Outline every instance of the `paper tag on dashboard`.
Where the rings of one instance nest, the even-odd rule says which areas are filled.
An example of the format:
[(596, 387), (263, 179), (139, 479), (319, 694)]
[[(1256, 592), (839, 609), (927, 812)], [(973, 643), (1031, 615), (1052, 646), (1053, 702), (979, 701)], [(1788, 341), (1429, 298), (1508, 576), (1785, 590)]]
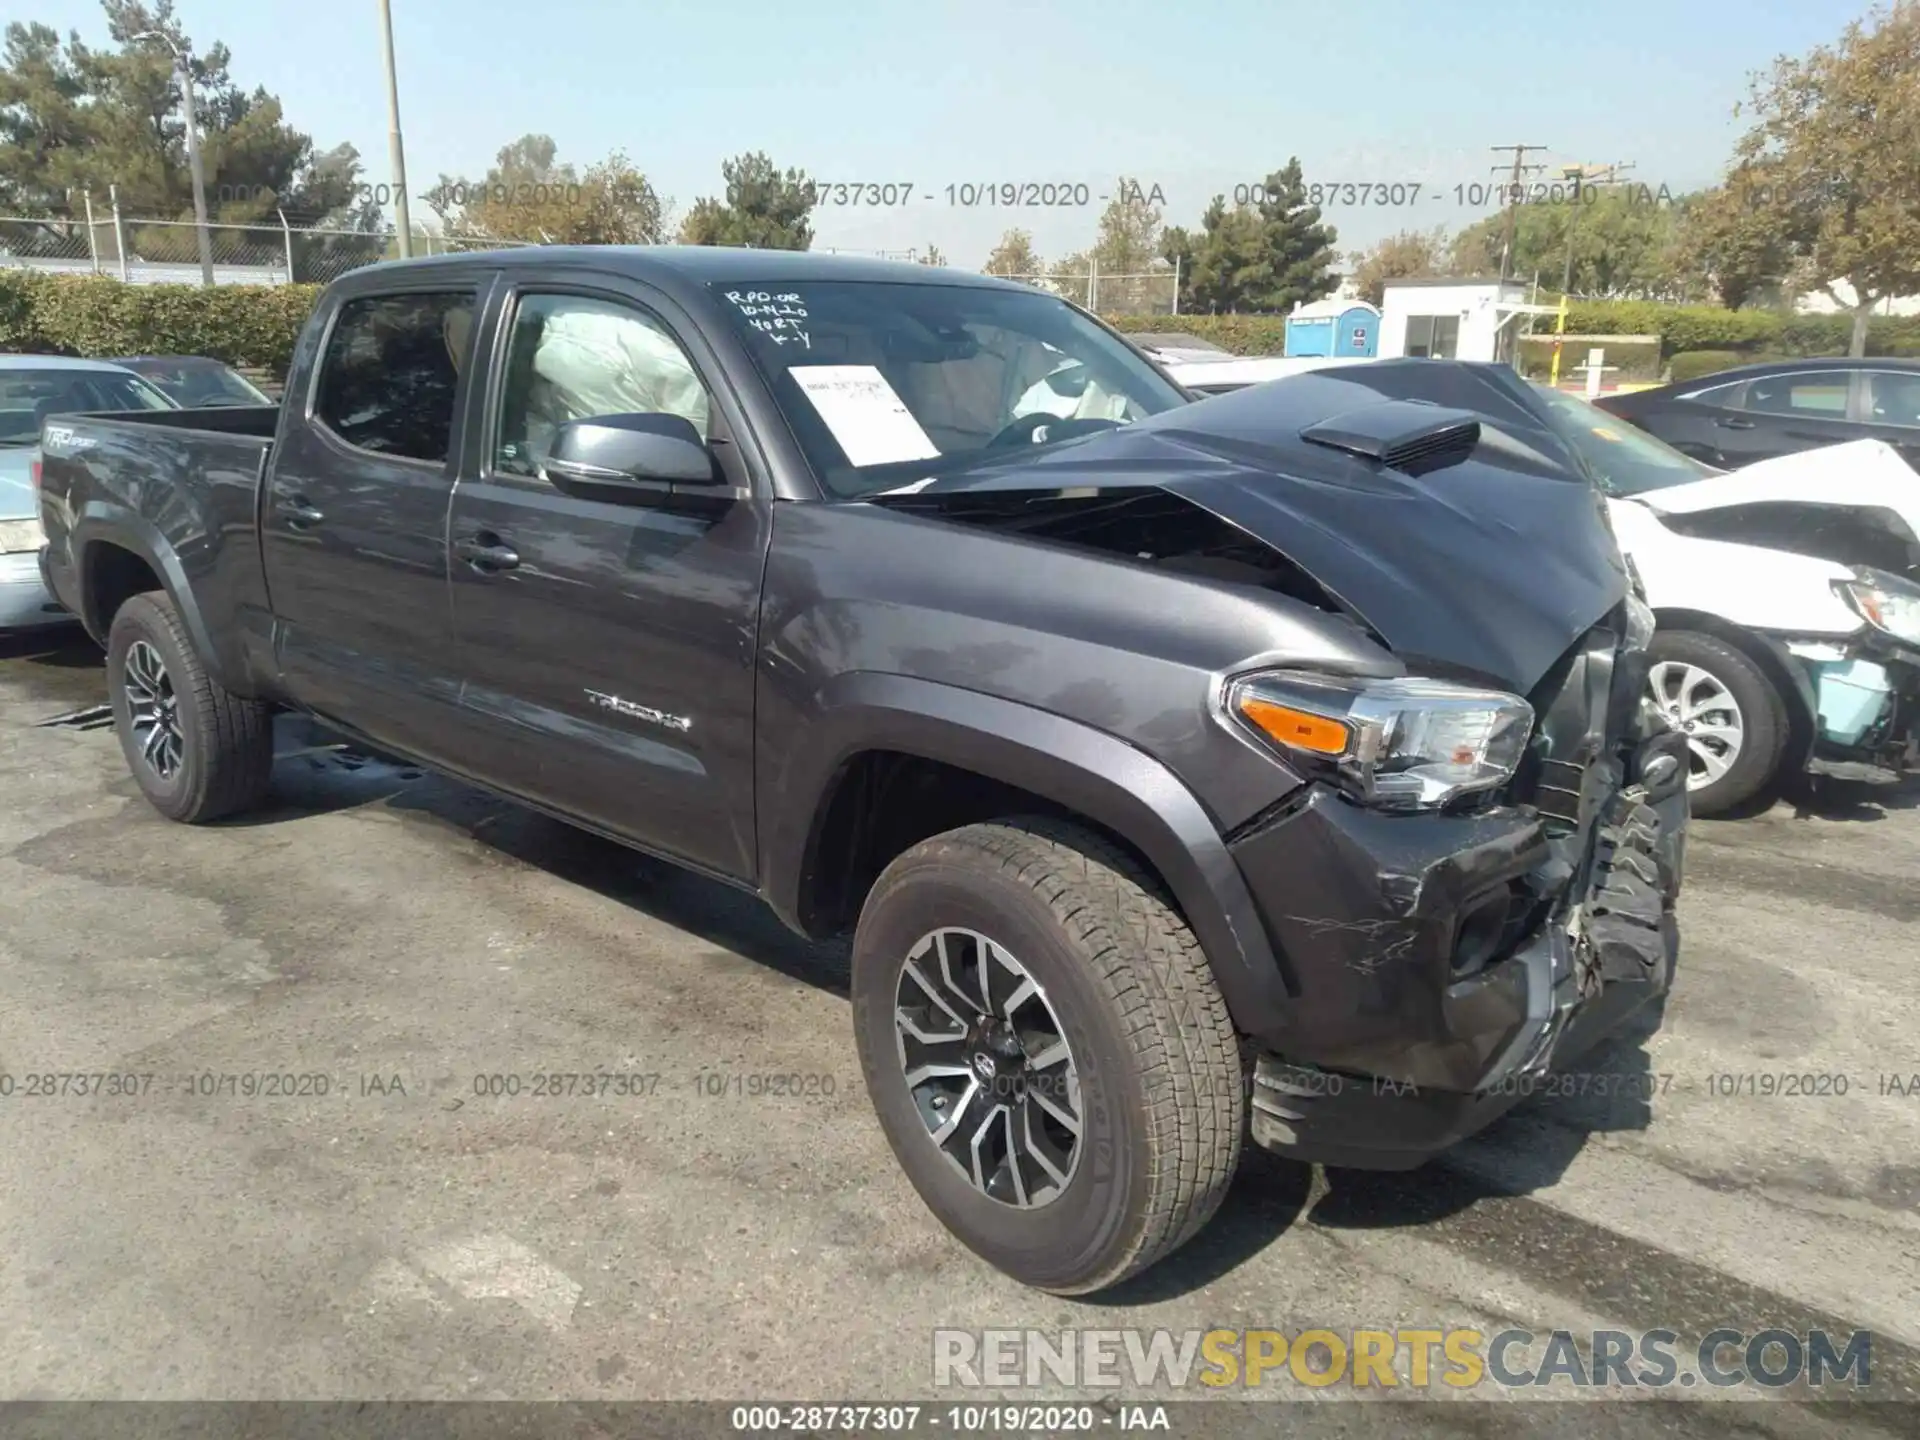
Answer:
[(894, 389), (876, 367), (859, 365), (831, 365), (827, 366), (792, 366), (788, 372), (812, 403), (855, 468), (940, 457), (940, 453)]

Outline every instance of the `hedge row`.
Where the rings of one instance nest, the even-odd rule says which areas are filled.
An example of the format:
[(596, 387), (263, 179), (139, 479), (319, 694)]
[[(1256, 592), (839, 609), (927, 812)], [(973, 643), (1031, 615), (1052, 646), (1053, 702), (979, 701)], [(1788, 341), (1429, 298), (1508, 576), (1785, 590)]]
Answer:
[(94, 357), (149, 353), (205, 355), (238, 366), (256, 367), (283, 378), (299, 332), (322, 288), (314, 285), (200, 287), (180, 285), (131, 285), (109, 277), (48, 275), (22, 270), (0, 270), (0, 350)]
[[(51, 275), (0, 268), (0, 351), (34, 351), (86, 356), (144, 353), (196, 353), (284, 375), (296, 338), (321, 289), (312, 285), (200, 287), (173, 285), (130, 285), (108, 277)], [(1805, 316), (1628, 301), (1596, 301), (1571, 304), (1566, 329), (1582, 335), (1658, 334), (1665, 360), (1684, 352), (1717, 351), (1735, 354), (1737, 362), (1764, 356), (1845, 355), (1850, 339), (1851, 318), (1843, 315)], [(1285, 319), (1270, 315), (1130, 315), (1110, 317), (1120, 331), (1178, 332), (1204, 338), (1240, 355), (1284, 354)], [(1869, 331), (1868, 354), (1920, 357), (1920, 317), (1875, 317)]]

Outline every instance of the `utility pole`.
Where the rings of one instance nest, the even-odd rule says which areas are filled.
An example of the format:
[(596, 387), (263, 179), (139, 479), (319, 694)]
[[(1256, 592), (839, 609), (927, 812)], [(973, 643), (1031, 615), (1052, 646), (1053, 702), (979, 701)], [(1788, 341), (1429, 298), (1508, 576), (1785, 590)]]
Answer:
[[(1528, 153), (1546, 150), (1546, 145), (1516, 144), (1489, 147), (1496, 153), (1508, 151), (1514, 152), (1510, 175), (1509, 201), (1500, 275), (1503, 282), (1509, 278), (1517, 227), (1518, 211), (1524, 175), (1544, 169), (1542, 165), (1526, 165), (1525, 158)], [(1495, 165), (1494, 172), (1500, 173), (1507, 167)]]
[(158, 31), (147, 31), (130, 37), (130, 41), (158, 39), (173, 55), (175, 76), (181, 89), (185, 113), (185, 135), (196, 220), (197, 246), (204, 286), (211, 288), (215, 283), (205, 191), (205, 184), (196, 117), (196, 99), (187, 52), (167, 35)]
[(1637, 167), (1634, 162), (1614, 162), (1607, 165), (1578, 165), (1565, 167), (1562, 172), (1564, 178), (1572, 182), (1574, 187), (1574, 209), (1569, 219), (1562, 291), (1570, 290), (1575, 228), (1579, 215), (1579, 206), (1585, 202), (1583, 191), (1586, 187), (1617, 183), (1625, 172)]
[(390, 125), (390, 159), (400, 258), (410, 258), (412, 254), (412, 239), (399, 106), (391, 16), (390, 0), (379, 0)]
[(1562, 356), (1561, 351), (1569, 304), (1575, 233), (1581, 205), (1585, 204), (1584, 189), (1589, 185), (1616, 183), (1624, 172), (1635, 168), (1634, 162), (1616, 162), (1604, 166), (1584, 164), (1564, 167), (1562, 173), (1564, 179), (1573, 182), (1573, 209), (1569, 214), (1563, 283), (1557, 312), (1549, 384), (1553, 389), (1558, 387)]

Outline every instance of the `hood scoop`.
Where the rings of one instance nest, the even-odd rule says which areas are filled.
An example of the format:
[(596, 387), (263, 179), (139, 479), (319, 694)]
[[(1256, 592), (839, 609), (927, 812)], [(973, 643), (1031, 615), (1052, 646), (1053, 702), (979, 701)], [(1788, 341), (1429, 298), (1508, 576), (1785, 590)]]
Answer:
[(1420, 475), (1466, 460), (1480, 441), (1480, 421), (1473, 413), (1416, 401), (1387, 400), (1336, 415), (1299, 431), (1303, 440), (1369, 460), (1408, 474)]

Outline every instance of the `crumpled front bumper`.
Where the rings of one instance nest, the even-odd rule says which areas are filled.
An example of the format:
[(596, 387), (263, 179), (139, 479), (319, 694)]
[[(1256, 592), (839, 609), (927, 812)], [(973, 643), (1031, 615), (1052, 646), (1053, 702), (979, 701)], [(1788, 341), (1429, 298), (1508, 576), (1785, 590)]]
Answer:
[(1920, 767), (1920, 651), (1872, 631), (1846, 645), (1827, 642), (1787, 641), (1783, 647), (1804, 677), (1803, 698), (1815, 717), (1813, 744), (1805, 766), (1812, 773), (1886, 783)]
[(1234, 849), (1290, 968), (1297, 1001), (1285, 1033), (1258, 1038), (1252, 1128), (1256, 1143), (1302, 1160), (1375, 1169), (1412, 1168), (1483, 1126), (1528, 1093), (1547, 1070), (1570, 1062), (1670, 988), (1679, 940), (1672, 907), (1682, 881), (1687, 820), (1685, 738), (1669, 732), (1644, 741), (1601, 804), (1584, 850), (1571, 858), (1529, 809), (1505, 809), (1477, 816), (1383, 816), (1318, 792), (1296, 813), (1239, 843)]

